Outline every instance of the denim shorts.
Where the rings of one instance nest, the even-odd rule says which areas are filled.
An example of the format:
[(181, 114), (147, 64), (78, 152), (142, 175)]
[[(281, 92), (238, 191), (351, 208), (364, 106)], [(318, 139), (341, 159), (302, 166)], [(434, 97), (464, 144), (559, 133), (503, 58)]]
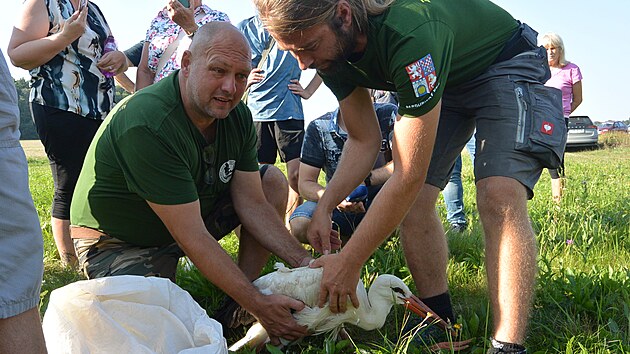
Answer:
[(529, 198), (533, 198), (533, 190), (544, 168), (557, 168), (561, 162), (566, 141), (566, 128), (563, 115), (560, 91), (543, 85), (550, 75), (544, 47), (539, 47), (534, 50), (522, 53), (511, 59), (494, 64), (484, 73), (469, 82), (445, 91), (442, 100), (442, 106), (436, 139), (426, 182), (441, 189), (446, 186), (456, 159), (476, 128), (476, 148), (474, 171), (476, 181), (493, 176), (503, 176), (515, 179), (527, 188)]

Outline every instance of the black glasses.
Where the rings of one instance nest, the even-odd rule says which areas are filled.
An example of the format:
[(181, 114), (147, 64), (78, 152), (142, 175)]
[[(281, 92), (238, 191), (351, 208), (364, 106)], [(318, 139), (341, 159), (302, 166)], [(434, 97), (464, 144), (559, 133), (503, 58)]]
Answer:
[(215, 184), (216, 180), (216, 176), (217, 172), (215, 159), (216, 155), (214, 145), (209, 145), (204, 148), (203, 153), (203, 161), (207, 164), (207, 168), (204, 177), (204, 182), (211, 186)]

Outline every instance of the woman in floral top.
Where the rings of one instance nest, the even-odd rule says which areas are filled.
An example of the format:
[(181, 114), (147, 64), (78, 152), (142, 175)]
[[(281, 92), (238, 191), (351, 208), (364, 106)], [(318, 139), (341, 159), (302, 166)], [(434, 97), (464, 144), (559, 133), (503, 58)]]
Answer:
[[(138, 67), (136, 82), (136, 91), (161, 80), (180, 67), (181, 54), (189, 47), (192, 36), (199, 26), (212, 21), (230, 21), (225, 13), (214, 10), (203, 4), (201, 0), (190, 0), (190, 7), (186, 7), (176, 0), (169, 0), (167, 5), (162, 9), (152, 21), (146, 35), (141, 61)], [(168, 58), (161, 58), (168, 54)], [(177, 47), (168, 48), (172, 45)]]

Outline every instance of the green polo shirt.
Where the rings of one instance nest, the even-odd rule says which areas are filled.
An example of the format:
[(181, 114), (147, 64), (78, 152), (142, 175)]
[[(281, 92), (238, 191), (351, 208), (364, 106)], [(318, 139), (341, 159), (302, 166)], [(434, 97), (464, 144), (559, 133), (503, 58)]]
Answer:
[(71, 224), (91, 227), (130, 243), (143, 246), (158, 246), (175, 242), (166, 227), (145, 201), (165, 205), (174, 205), (200, 201), (202, 216), (207, 216), (212, 210), (218, 198), (229, 192), (230, 181), (234, 170), (258, 171), (255, 129), (248, 109), (242, 102), (224, 119), (215, 120), (217, 127), (216, 140), (209, 146), (183, 110), (177, 72), (127, 98), (118, 104), (103, 123), (90, 146), (76, 187), (71, 206)]
[(325, 83), (341, 101), (357, 87), (364, 87), (398, 92), (400, 102), (399, 113), (406, 116), (420, 116), (430, 111), (440, 99), (445, 88), (457, 86), (481, 74), (494, 62), (507, 41), (518, 27), (517, 21), (507, 12), (488, 0), (397, 0), (381, 15), (370, 17), (367, 33), (367, 45), (360, 59), (354, 62), (343, 63), (334, 73), (320, 73)]

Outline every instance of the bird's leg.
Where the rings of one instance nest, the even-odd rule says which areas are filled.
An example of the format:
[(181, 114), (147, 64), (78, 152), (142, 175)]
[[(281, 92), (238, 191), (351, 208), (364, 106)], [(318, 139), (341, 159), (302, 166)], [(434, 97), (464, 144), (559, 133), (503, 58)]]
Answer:
[(265, 344), (269, 340), (269, 336), (263, 326), (257, 321), (247, 332), (245, 336), (240, 340), (230, 346), (229, 351), (233, 351), (235, 352), (245, 347), (250, 348), (257, 348)]
[(337, 340), (348, 340), (350, 339), (350, 335), (348, 333), (343, 326), (342, 329), (341, 327), (337, 336)]

